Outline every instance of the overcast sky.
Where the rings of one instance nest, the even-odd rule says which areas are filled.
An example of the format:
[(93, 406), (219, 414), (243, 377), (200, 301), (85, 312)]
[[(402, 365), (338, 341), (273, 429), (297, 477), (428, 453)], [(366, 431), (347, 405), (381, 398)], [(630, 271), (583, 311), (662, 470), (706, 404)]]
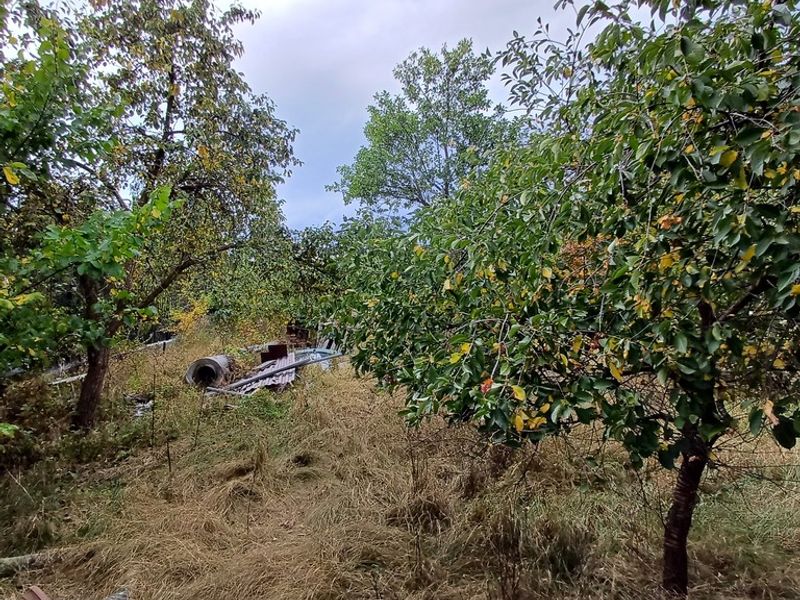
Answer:
[[(574, 14), (553, 10), (553, 0), (244, 0), (245, 7), (259, 9), (263, 15), (256, 24), (239, 26), (236, 31), (245, 48), (245, 54), (237, 66), (257, 93), (266, 93), (276, 102), (279, 116), (300, 130), (295, 147), (296, 156), (305, 163), (296, 169), (290, 180), (279, 188), (288, 225), (295, 228), (323, 223), (327, 220), (338, 223), (344, 214), (352, 214), (355, 207), (343, 205), (340, 195), (325, 191), (324, 186), (336, 181), (336, 166), (351, 162), (364, 140), (363, 129), (367, 116), (366, 108), (375, 93), (381, 90), (397, 91), (391, 70), (411, 52), (422, 46), (438, 49), (444, 42), (451, 46), (464, 37), (472, 38), (476, 51), (502, 49), (514, 30), (532, 34), (539, 16), (557, 32), (574, 22)], [(499, 83), (492, 84), (492, 95), (496, 101), (505, 101), (505, 95)]]

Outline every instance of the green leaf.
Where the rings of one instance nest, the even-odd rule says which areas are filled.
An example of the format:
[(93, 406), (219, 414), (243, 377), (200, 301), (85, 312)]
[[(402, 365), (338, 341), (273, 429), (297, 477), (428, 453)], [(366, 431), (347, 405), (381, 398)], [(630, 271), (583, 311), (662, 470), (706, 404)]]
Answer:
[(688, 349), (688, 339), (683, 333), (679, 332), (675, 334), (673, 343), (677, 351), (682, 354), (686, 353)]
[(580, 8), (577, 15), (576, 23), (579, 27), (590, 7), (591, 5), (587, 4)]
[(702, 47), (687, 36), (682, 36), (680, 42), (681, 52), (690, 64), (699, 62), (703, 58), (704, 52)]
[(756, 436), (760, 433), (763, 428), (764, 420), (764, 416), (763, 412), (760, 408), (756, 408), (751, 411), (748, 419), (749, 425), (749, 430), (752, 435)]
[(10, 438), (14, 436), (19, 430), (19, 426), (10, 423), (0, 422), (0, 440), (4, 437)]
[(758, 141), (763, 133), (764, 129), (752, 126), (744, 126), (735, 137), (736, 142), (745, 147), (750, 145)]

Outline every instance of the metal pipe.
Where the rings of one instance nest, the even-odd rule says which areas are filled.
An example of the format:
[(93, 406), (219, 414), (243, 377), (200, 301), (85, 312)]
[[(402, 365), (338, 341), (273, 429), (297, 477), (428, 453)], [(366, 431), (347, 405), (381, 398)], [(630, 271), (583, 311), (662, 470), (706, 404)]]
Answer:
[(185, 378), (189, 384), (205, 387), (213, 386), (218, 387), (226, 381), (230, 375), (230, 359), (226, 356), (220, 355), (201, 358), (192, 363), (187, 370)]
[(260, 373), (249, 378), (237, 381), (224, 388), (226, 390), (233, 390), (248, 384), (272, 377), (280, 373), (293, 369), (328, 360), (342, 356), (341, 352), (316, 359), (305, 359), (274, 369)]

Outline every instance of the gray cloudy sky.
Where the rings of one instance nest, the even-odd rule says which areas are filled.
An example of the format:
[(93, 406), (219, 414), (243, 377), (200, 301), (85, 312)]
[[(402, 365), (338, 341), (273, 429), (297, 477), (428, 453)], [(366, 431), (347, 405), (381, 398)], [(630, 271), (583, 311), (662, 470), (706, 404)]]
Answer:
[[(476, 50), (502, 48), (512, 35), (512, 30), (531, 34), (540, 15), (555, 32), (574, 22), (574, 13), (555, 12), (551, 0), (243, 0), (245, 7), (259, 9), (263, 17), (253, 26), (240, 26), (236, 32), (245, 45), (245, 55), (238, 65), (255, 91), (267, 94), (276, 102), (279, 116), (300, 130), (295, 147), (296, 155), (304, 164), (296, 169), (291, 179), (279, 189), (288, 225), (296, 228), (330, 221), (339, 222), (343, 215), (354, 213), (354, 206), (344, 206), (339, 195), (325, 191), (324, 186), (335, 181), (337, 165), (351, 162), (363, 140), (363, 127), (367, 117), (366, 109), (376, 91), (397, 89), (392, 76), (393, 67), (419, 46), (439, 49), (443, 43), (453, 44), (465, 36), (473, 39)], [(506, 99), (502, 87), (496, 82), (491, 86), (497, 102)]]

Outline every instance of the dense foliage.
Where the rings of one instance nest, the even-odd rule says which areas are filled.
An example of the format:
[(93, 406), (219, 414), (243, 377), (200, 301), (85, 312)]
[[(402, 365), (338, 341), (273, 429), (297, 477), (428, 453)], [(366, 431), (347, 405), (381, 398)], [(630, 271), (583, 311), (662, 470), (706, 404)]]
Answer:
[[(78, 336), (89, 363), (76, 413), (75, 425), (90, 426), (96, 416), (112, 338), (133, 323), (130, 309), (147, 310), (187, 272), (210, 268), (220, 256), (252, 243), (252, 235), (278, 229), (282, 219), (273, 189), (295, 162), (290, 148), (295, 132), (276, 116), (270, 99), (253, 93), (231, 63), (243, 52), (231, 29), (235, 24), (254, 20), (257, 14), (235, 7), (220, 13), (207, 0), (169, 1), (134, 0), (82, 6), (73, 11), (48, 11), (31, 2), (3, 5), (3, 49), (9, 53), (3, 103), (3, 226), (0, 247), (6, 267), (2, 291), (4, 336), (0, 343), (3, 372), (50, 356), (47, 350), (63, 336), (53, 336), (53, 316), (38, 318), (46, 305), (56, 314), (92, 322), (92, 336)], [(143, 213), (158, 221), (157, 235), (139, 220)], [(57, 236), (60, 252), (46, 252)], [(74, 326), (61, 332), (75, 339)], [(52, 264), (39, 260), (47, 254)]]
[[(498, 60), (510, 67), (511, 96), (529, 111), (536, 129), (528, 144), (497, 154), (487, 173), (469, 178), (457, 198), (419, 213), (408, 232), (368, 240), (350, 255), (352, 269), (336, 313), (338, 334), (353, 350), (356, 367), (409, 390), (407, 413), (414, 421), (439, 412), (454, 421), (472, 421), (500, 442), (534, 440), (584, 424), (600, 423), (608, 438), (619, 440), (629, 451), (633, 467), (656, 455), (666, 468), (683, 458), (665, 536), (665, 587), (678, 593), (686, 590), (686, 541), (697, 484), (716, 444), (726, 437), (758, 434), (765, 426), (784, 447), (792, 447), (800, 431), (796, 383), (800, 281), (800, 51), (800, 19), (792, 2), (707, 3), (678, 10), (661, 1), (652, 10), (662, 14), (649, 27), (631, 19), (629, 2), (610, 8), (601, 2), (579, 11), (579, 26), (565, 45), (551, 41), (545, 27), (531, 39), (515, 38)], [(599, 19), (607, 23), (595, 40), (583, 48), (582, 35)]]
[(340, 180), (331, 189), (342, 193), (346, 203), (358, 200), (365, 208), (381, 211), (411, 210), (430, 205), (438, 198), (449, 198), (455, 194), (462, 179), (471, 171), (484, 165), (493, 150), (514, 138), (518, 125), (506, 120), (501, 106), (492, 107), (486, 86), (494, 68), (488, 56), (474, 54), (470, 40), (462, 40), (452, 50), (444, 46), (439, 54), (422, 47), (395, 68), (394, 74), (402, 89), (398, 96), (385, 91), (375, 94), (375, 104), (368, 107), (369, 119), (364, 131), (367, 143), (358, 153), (353, 164), (339, 167)]
[[(405, 414), (413, 424), (433, 415), (478, 426), (492, 441), (516, 446), (589, 426), (626, 448), (631, 469), (649, 462), (678, 470), (664, 538), (664, 588), (687, 593), (686, 543), (700, 480), (722, 442), (770, 434), (783, 448), (792, 448), (800, 434), (797, 376), (800, 358), (800, 18), (795, 1), (597, 2), (576, 9), (577, 23), (564, 40), (553, 40), (546, 24), (530, 37), (516, 35), (498, 56), (476, 55), (466, 39), (451, 49), (414, 51), (394, 72), (401, 94), (378, 93), (365, 128), (366, 144), (332, 187), (365, 209), (336, 233), (329, 225), (293, 233), (283, 223), (274, 187), (292, 172), (294, 130), (277, 117), (270, 98), (253, 93), (233, 64), (243, 51), (232, 29), (258, 16), (238, 6), (219, 12), (209, 0), (127, 0), (48, 8), (27, 0), (0, 5), (0, 168), (0, 397), (5, 374), (44, 365), (57, 354), (84, 353), (88, 368), (72, 419), (75, 427), (90, 428), (96, 421), (112, 344), (157, 314), (213, 314), (219, 319), (299, 318), (324, 320), (359, 371), (408, 392)], [(521, 120), (510, 120), (489, 101), (486, 83), (498, 65)], [(14, 437), (16, 427), (0, 422), (0, 439)], [(635, 19), (644, 4), (652, 10), (649, 24)]]

